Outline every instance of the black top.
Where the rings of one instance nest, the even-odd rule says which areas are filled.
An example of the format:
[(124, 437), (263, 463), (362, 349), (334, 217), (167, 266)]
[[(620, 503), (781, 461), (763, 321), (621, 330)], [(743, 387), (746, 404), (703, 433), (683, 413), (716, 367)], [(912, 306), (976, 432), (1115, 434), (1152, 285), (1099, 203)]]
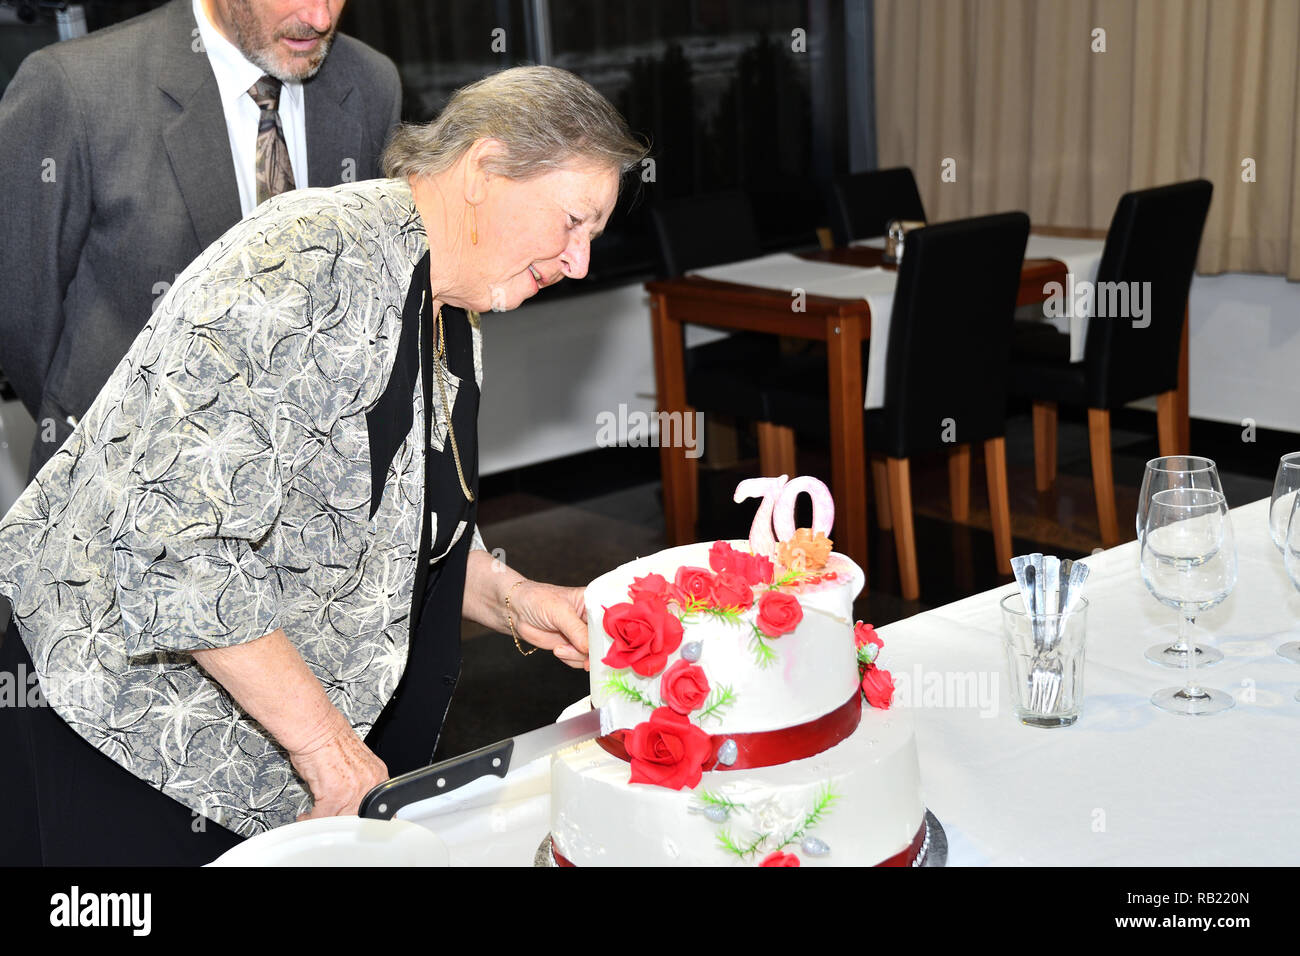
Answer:
[[(367, 744), (385, 763), (393, 776), (430, 763), (460, 670), (460, 623), (467, 560), (475, 525), (478, 488), (477, 421), (480, 396), (474, 373), (472, 332), (468, 315), (460, 308), (442, 306), (443, 330), (446, 336), (443, 381), (463, 473), (476, 502), (469, 502), (462, 491), (446, 423), (442, 395), (433, 366), (437, 349), (437, 316), (432, 310), (428, 254), (416, 266), (404, 311), (401, 338), (388, 388), (369, 414), (373, 488), (384, 489), (383, 478), (412, 421), (413, 389), (417, 366), (428, 413), (425, 417), (425, 498), (417, 575), (413, 591), (408, 665), (399, 686), (367, 738)], [(465, 526), (456, 545), (447, 551), (461, 522)], [(431, 515), (448, 516), (433, 529)], [(371, 501), (372, 516), (379, 503)]]

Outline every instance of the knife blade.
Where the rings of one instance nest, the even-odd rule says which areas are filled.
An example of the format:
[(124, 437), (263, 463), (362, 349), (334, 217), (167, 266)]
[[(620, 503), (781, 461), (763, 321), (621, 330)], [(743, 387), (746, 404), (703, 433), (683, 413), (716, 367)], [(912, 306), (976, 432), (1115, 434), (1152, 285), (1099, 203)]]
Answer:
[(602, 707), (555, 723), (395, 777), (373, 788), (361, 802), (358, 816), (379, 819), (391, 819), (403, 807), (455, 790), (483, 776), (494, 775), (504, 778), (511, 769), (521, 767), (552, 751), (609, 733), (613, 728), (609, 707)]

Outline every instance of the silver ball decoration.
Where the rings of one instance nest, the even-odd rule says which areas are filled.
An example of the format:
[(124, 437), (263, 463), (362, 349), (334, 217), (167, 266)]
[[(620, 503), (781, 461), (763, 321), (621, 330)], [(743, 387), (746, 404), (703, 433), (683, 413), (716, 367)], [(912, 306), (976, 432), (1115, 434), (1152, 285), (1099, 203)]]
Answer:
[(719, 748), (717, 756), (717, 762), (724, 766), (730, 766), (734, 764), (738, 757), (738, 749), (737, 745), (733, 739), (726, 739)]
[(830, 847), (822, 840), (817, 837), (809, 835), (803, 838), (801, 845), (802, 850), (809, 856), (824, 856), (830, 853)]

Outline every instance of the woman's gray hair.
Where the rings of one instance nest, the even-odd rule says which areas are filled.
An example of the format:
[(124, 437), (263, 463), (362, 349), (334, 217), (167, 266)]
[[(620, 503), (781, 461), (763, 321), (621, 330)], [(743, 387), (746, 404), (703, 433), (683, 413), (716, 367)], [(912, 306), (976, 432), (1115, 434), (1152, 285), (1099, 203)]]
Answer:
[(617, 168), (621, 175), (641, 162), (648, 150), (632, 136), (624, 119), (604, 97), (581, 78), (565, 70), (544, 66), (510, 68), (486, 77), (457, 91), (437, 118), (426, 125), (404, 124), (396, 130), (382, 157), (385, 175), (392, 178), (433, 175), (450, 169), (477, 140), (488, 138), (504, 143), (504, 155), (484, 159), (487, 171), (516, 180), (525, 180), (565, 166), (574, 160)]

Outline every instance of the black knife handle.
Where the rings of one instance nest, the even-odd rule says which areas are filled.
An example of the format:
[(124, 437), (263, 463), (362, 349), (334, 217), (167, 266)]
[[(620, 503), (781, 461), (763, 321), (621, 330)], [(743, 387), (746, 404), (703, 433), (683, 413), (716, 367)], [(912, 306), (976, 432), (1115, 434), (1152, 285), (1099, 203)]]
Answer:
[(451, 759), (409, 772), (384, 782), (370, 791), (360, 804), (359, 816), (377, 819), (391, 819), (403, 807), (458, 788), (486, 775), (506, 776), (515, 740), (507, 739)]

